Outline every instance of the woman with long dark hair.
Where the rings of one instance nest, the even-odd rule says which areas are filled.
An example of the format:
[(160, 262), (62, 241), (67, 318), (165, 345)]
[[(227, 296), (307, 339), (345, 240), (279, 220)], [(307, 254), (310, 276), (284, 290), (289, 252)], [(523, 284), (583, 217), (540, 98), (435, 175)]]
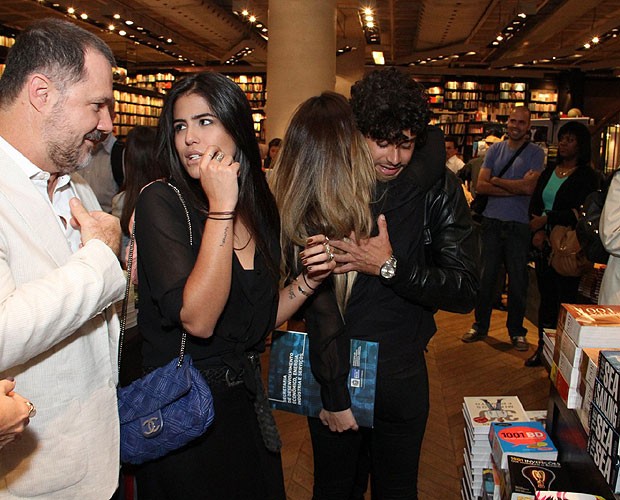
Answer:
[[(166, 98), (158, 129), (158, 157), (170, 166), (170, 184), (156, 181), (141, 192), (136, 209), (136, 240), (139, 246), (138, 270), (140, 306), (138, 321), (143, 338), (144, 371), (164, 365), (179, 354), (183, 329), (188, 333), (185, 350), (210, 385), (214, 400), (215, 421), (203, 436), (182, 449), (143, 466), (137, 473), (139, 496), (150, 499), (285, 499), (278, 437), (261, 382), (259, 354), (265, 349), (264, 339), (272, 329), (289, 318), (336, 265), (323, 248), (324, 236), (309, 236), (305, 255), (314, 273), (312, 278), (301, 274), (285, 289), (279, 291), (279, 216), (263, 173), (249, 105), (239, 86), (221, 74), (207, 72), (193, 75), (176, 83)], [(191, 245), (186, 208), (191, 226)]]
[(530, 203), (530, 228), (532, 232), (532, 244), (536, 252), (536, 272), (540, 298), (538, 318), (539, 345), (535, 353), (525, 362), (526, 366), (539, 366), (542, 362), (543, 328), (555, 328), (560, 304), (579, 302), (578, 290), (579, 278), (559, 275), (548, 263), (550, 251), (549, 235), (555, 225), (576, 227), (576, 212), (589, 194), (598, 188), (599, 178), (591, 165), (591, 138), (588, 128), (579, 122), (568, 122), (558, 130), (558, 160), (555, 167), (545, 169), (539, 179)]

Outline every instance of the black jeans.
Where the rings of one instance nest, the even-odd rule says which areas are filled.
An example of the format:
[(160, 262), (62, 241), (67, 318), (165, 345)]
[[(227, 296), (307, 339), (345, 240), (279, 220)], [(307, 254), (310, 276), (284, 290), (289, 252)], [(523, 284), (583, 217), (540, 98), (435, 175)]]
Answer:
[(428, 414), (427, 409), (412, 419), (399, 421), (386, 421), (375, 416), (373, 429), (361, 428), (358, 432), (351, 431), (340, 433), (331, 432), (318, 418), (308, 418), (314, 453), (314, 483), (313, 500), (363, 500), (370, 472), (372, 496), (373, 500), (417, 500), (417, 480), (420, 452)]
[(528, 282), (527, 266), (530, 241), (530, 230), (527, 224), (510, 221), (503, 221), (482, 217), (481, 230), (482, 271), (475, 312), (475, 320), (474, 327), (479, 333), (484, 334), (488, 333), (498, 273), (503, 262), (508, 276), (508, 314), (506, 326), (511, 337), (526, 335), (527, 331), (523, 326), (523, 322), (526, 306)]

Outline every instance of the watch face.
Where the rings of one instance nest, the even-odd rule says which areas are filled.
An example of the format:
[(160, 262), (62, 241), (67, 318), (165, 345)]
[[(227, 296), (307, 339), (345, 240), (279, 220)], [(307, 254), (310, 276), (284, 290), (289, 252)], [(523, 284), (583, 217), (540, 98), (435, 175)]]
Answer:
[(389, 261), (388, 261), (381, 266), (380, 271), (381, 276), (386, 279), (389, 279), (395, 276), (395, 269), (391, 262)]

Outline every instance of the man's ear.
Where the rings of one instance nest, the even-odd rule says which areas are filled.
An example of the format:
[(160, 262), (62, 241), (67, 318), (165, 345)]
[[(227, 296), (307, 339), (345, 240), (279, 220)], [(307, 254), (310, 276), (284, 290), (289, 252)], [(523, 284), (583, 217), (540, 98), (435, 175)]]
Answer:
[(37, 111), (41, 111), (46, 106), (50, 104), (51, 100), (52, 84), (46, 76), (40, 73), (34, 73), (29, 77), (28, 84), (28, 95), (30, 103)]

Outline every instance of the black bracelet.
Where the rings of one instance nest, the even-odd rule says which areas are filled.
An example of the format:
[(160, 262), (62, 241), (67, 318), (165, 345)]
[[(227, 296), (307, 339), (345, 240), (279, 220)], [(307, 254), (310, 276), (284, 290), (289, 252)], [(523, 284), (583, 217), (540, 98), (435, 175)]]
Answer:
[(310, 286), (307, 280), (306, 275), (305, 273), (302, 273), (302, 276), (303, 280), (308, 288), (313, 291), (315, 291), (317, 287), (314, 287)]

